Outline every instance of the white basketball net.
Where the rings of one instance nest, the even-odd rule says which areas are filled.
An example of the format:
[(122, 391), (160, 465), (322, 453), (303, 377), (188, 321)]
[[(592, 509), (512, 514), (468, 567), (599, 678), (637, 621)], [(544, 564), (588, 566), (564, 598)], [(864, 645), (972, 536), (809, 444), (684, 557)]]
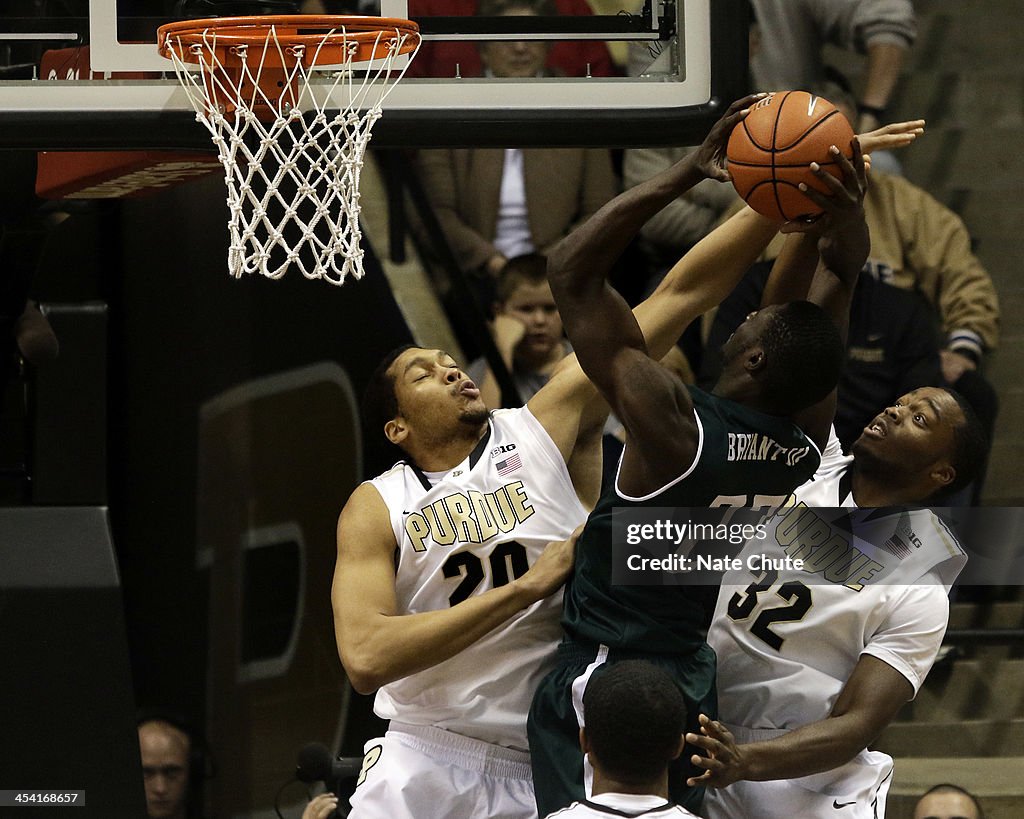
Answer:
[[(321, 279), (340, 286), (349, 274), (357, 279), (363, 276), (359, 192), (360, 172), (373, 125), (380, 118), (382, 102), (406, 70), (393, 67), (408, 34), (396, 29), (376, 34), (382, 57), (361, 65), (360, 77), (352, 69), (356, 43), (346, 46), (346, 63), (329, 68), (331, 81), (309, 82), (326, 74), (322, 66), (314, 69), (318, 59), (303, 60), (305, 46), (279, 43), (275, 27), (270, 26), (262, 47), (238, 46), (232, 49), (241, 64), (240, 76), (229, 79), (217, 55), (215, 30), (205, 30), (202, 45), (176, 44), (170, 51), (175, 70), (201, 123), (210, 131), (224, 169), (228, 195), (230, 245), (228, 255), (229, 273), (236, 278), (255, 272), (275, 280), (295, 266), (307, 279)], [(276, 51), (285, 67), (286, 85), (294, 90), (276, 99), (268, 98), (259, 86), (265, 56)], [(192, 72), (177, 53), (187, 48), (202, 70)], [(273, 121), (262, 122), (254, 111), (258, 106), (273, 113)], [(329, 101), (337, 106), (342, 107), (335, 116), (325, 112)], [(345, 29), (337, 29), (324, 35), (316, 54), (328, 36)], [(225, 98), (236, 107), (224, 113)]]

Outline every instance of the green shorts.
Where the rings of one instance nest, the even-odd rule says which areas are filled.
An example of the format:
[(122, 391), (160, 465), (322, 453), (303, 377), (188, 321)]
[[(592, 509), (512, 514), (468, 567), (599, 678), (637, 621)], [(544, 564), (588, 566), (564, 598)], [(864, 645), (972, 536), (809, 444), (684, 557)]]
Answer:
[[(633, 659), (642, 659), (664, 669), (677, 681), (687, 706), (687, 732), (699, 733), (698, 715), (702, 713), (717, 718), (717, 701), (715, 684), (716, 662), (714, 651), (705, 644), (686, 656), (645, 654), (576, 643), (566, 638), (559, 647), (556, 667), (542, 680), (534, 697), (528, 718), (528, 732), (538, 813), (541, 817), (588, 797), (584, 759), (579, 743), (583, 694), (590, 679), (614, 662)], [(688, 761), (692, 754), (702, 752), (688, 744), (669, 770), (670, 799), (695, 813), (699, 810), (704, 789), (687, 787), (686, 779), (704, 772)]]

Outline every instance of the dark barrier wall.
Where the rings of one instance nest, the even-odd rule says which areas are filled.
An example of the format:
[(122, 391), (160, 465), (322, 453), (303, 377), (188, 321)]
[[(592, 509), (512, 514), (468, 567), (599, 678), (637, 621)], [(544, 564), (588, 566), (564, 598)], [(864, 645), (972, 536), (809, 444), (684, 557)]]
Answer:
[[(44, 817), (71, 815), (83, 819), (135, 819), (146, 814), (121, 595), (105, 509), (82, 507), (0, 509), (0, 691), (4, 703), (0, 723), (0, 791), (84, 791), (84, 809), (31, 806), (30, 815)], [(12, 812), (16, 803), (7, 802), (8, 793), (0, 803), (0, 816)]]
[(55, 360), (37, 368), (34, 381), (34, 409), (32, 464), (32, 500), (33, 504), (102, 505), (107, 503), (106, 399), (106, 305), (99, 301), (76, 304), (47, 304), (47, 317), (61, 344), (61, 352)]

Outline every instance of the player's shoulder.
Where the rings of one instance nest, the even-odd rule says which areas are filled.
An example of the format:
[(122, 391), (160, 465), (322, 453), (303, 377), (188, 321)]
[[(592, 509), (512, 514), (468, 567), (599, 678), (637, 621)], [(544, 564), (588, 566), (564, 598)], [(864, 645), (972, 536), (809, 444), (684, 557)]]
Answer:
[(923, 545), (936, 555), (939, 561), (950, 560), (957, 562), (961, 567), (966, 560), (966, 552), (957, 534), (943, 518), (931, 509), (925, 507), (909, 510), (908, 515), (910, 525), (915, 533), (917, 533)]
[(398, 487), (404, 484), (407, 471), (410, 467), (406, 461), (400, 460), (394, 464), (388, 469), (376, 476), (363, 482), (357, 489), (358, 491), (364, 487), (371, 487), (382, 494), (386, 494), (390, 490)]
[(390, 522), (391, 514), (384, 492), (371, 481), (365, 481), (356, 487), (342, 508), (337, 523), (337, 533), (339, 541), (358, 542), (391, 542), (393, 535)]
[(504, 424), (505, 423), (514, 423), (523, 413), (526, 407), (522, 407), (495, 409), (491, 411), (491, 419), (492, 423)]
[(511, 436), (519, 436), (526, 435), (527, 439), (546, 443), (552, 440), (542, 416), (538, 416), (537, 411), (531, 402), (521, 407), (496, 410), (491, 412), (491, 421), (496, 439)]
[(512, 435), (518, 436), (528, 432), (535, 436), (542, 434), (547, 437), (542, 423), (537, 419), (528, 404), (521, 407), (500, 409), (492, 411), (490, 417), (492, 432), (492, 438), (496, 440)]
[(405, 470), (409, 464), (404, 460), (398, 460), (392, 466), (369, 481), (363, 483), (371, 483), (375, 481), (395, 479), (394, 477), (404, 475)]

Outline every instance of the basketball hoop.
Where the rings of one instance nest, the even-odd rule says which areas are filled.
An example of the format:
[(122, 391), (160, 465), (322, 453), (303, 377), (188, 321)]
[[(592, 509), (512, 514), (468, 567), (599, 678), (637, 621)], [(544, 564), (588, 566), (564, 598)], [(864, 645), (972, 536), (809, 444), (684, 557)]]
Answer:
[[(272, 279), (281, 278), (290, 267), (298, 267), (305, 277), (342, 285), (347, 275), (363, 277), (358, 180), (372, 127), (380, 117), (383, 100), (406, 71), (397, 68), (399, 55), (415, 55), (420, 43), (417, 24), (404, 19), (319, 15), (289, 15), (215, 18), (175, 22), (158, 28), (159, 53), (171, 60), (198, 118), (211, 133), (225, 172), (229, 211), (229, 273), (237, 278), (255, 272)], [(339, 107), (337, 113), (326, 111), (329, 103)], [(324, 75), (330, 79), (312, 82)]]

